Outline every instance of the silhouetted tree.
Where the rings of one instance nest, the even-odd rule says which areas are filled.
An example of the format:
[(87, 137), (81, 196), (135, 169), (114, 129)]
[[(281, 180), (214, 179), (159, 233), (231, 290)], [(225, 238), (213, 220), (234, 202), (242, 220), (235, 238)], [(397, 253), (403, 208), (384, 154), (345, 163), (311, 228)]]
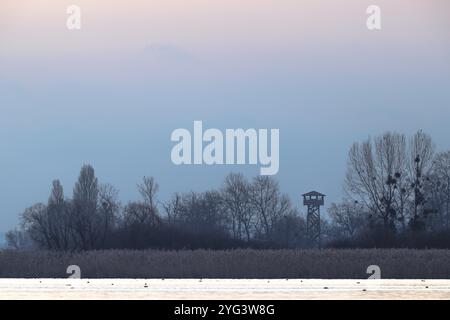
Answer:
[(98, 194), (99, 196), (98, 180), (95, 175), (94, 169), (89, 165), (84, 165), (81, 170), (78, 180), (75, 185), (73, 193), (73, 201), (72, 226), (76, 243), (76, 247), (82, 250), (93, 249), (100, 236), (98, 232), (101, 228), (102, 221), (98, 214)]
[(121, 206), (118, 197), (118, 190), (111, 185), (107, 184), (101, 184), (99, 188), (98, 196), (98, 200), (99, 204), (97, 207), (98, 212), (97, 212), (99, 224), (98, 227), (99, 236), (99, 240), (102, 244), (108, 236), (113, 231), (117, 224), (120, 213)]
[(399, 179), (407, 172), (406, 163), (406, 143), (405, 136), (400, 134), (388, 132), (378, 137), (373, 140), (369, 139), (362, 143), (355, 143), (350, 150), (349, 154), (348, 165), (345, 187), (348, 194), (355, 197), (362, 203), (366, 205), (373, 215), (381, 220), (385, 229), (396, 230), (396, 225), (402, 217), (402, 206), (399, 200), (402, 196), (402, 189), (399, 185)]
[(249, 241), (254, 233), (255, 213), (250, 197), (251, 187), (249, 183), (242, 174), (230, 174), (226, 177), (222, 191), (222, 197), (224, 208), (229, 218), (229, 221), (231, 225), (231, 231), (234, 238), (241, 239), (245, 236), (246, 240)]
[(432, 228), (435, 230), (446, 230), (450, 229), (450, 151), (442, 152), (436, 155), (434, 159), (430, 174), (425, 180), (425, 195), (428, 207), (433, 209), (436, 213), (432, 223)]
[(47, 213), (47, 208), (43, 203), (38, 203), (26, 209), (21, 215), (21, 226), (22, 230), (28, 234), (32, 240), (38, 247), (48, 249), (54, 249), (50, 234), (50, 227), (49, 217)]
[(250, 189), (250, 200), (257, 219), (255, 227), (258, 237), (266, 240), (270, 239), (272, 229), (281, 217), (292, 213), (293, 208), (288, 197), (280, 193), (278, 184), (271, 176), (259, 176), (254, 179)]
[(367, 228), (368, 224), (368, 218), (369, 214), (364, 206), (360, 204), (356, 201), (345, 200), (340, 204), (332, 203), (328, 211), (329, 215), (331, 219), (331, 228), (333, 228), (333, 232), (335, 237), (353, 237)]
[(158, 213), (158, 209), (156, 205), (156, 196), (158, 189), (158, 185), (153, 177), (144, 177), (142, 183), (138, 184), (138, 190), (144, 200), (140, 202), (131, 202), (125, 207), (123, 220), (126, 225), (142, 224), (151, 226), (155, 226), (162, 222)]
[(426, 207), (426, 197), (424, 188), (426, 180), (429, 179), (430, 170), (431, 170), (434, 153), (434, 146), (431, 137), (419, 130), (410, 140), (410, 174), (412, 182), (411, 184), (412, 194), (413, 195), (410, 221), (409, 222), (411, 229), (416, 231), (425, 229), (426, 227), (428, 215), (433, 211)]
[(221, 196), (219, 192), (215, 191), (208, 191), (203, 193), (197, 193), (193, 192), (181, 195), (175, 225), (191, 232), (208, 234), (215, 233), (226, 233), (226, 216), (223, 209)]
[(50, 248), (58, 250), (67, 250), (73, 245), (71, 235), (72, 237), (71, 228), (71, 208), (70, 203), (65, 200), (63, 188), (59, 180), (55, 180), (53, 183), (53, 187), (47, 204), (48, 226), (49, 230), (48, 231), (49, 239), (51, 243)]

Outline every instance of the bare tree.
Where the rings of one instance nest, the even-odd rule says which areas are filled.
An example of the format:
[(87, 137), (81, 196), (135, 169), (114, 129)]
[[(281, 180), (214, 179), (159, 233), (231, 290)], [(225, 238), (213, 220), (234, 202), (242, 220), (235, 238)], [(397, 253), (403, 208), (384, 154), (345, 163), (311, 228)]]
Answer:
[(368, 214), (364, 206), (355, 201), (344, 200), (341, 204), (332, 203), (328, 210), (331, 220), (332, 225), (336, 231), (338, 236), (352, 237), (356, 235), (362, 230), (366, 229), (367, 223), (367, 218)]
[(114, 228), (119, 214), (120, 208), (120, 203), (118, 199), (118, 190), (111, 185), (107, 184), (102, 184), (99, 188), (98, 199), (99, 203), (98, 208), (98, 220), (100, 237), (102, 242), (104, 242), (107, 236)]
[(159, 189), (158, 185), (153, 177), (144, 177), (142, 183), (138, 184), (138, 189), (143, 199), (145, 204), (152, 210), (153, 210), (155, 214), (157, 213), (156, 200), (156, 195)]
[(434, 229), (444, 229), (448, 230), (450, 227), (450, 151), (446, 152), (442, 152), (437, 154), (433, 162), (432, 168), (428, 178), (426, 179), (425, 186), (427, 200), (427, 204), (437, 212), (437, 216), (434, 222)]
[(143, 224), (155, 226), (161, 222), (156, 204), (157, 201), (156, 196), (159, 187), (154, 178), (152, 177), (144, 177), (143, 182), (137, 185), (139, 193), (140, 193), (144, 201), (140, 202), (131, 202), (125, 207), (124, 212), (124, 221), (126, 225)]
[(165, 213), (167, 221), (169, 225), (174, 225), (180, 218), (182, 207), (182, 197), (179, 193), (175, 193), (169, 201), (165, 202), (164, 201), (162, 205)]
[(382, 221), (384, 227), (390, 229), (395, 229), (398, 220), (401, 216), (402, 207), (399, 199), (402, 199), (402, 188), (399, 188), (399, 180), (407, 173), (406, 160), (406, 143), (405, 136), (400, 134), (388, 132), (380, 136), (376, 137), (373, 141), (369, 139), (362, 143), (356, 143), (350, 148), (345, 186), (346, 190), (349, 195), (355, 197), (362, 203), (366, 205), (372, 213)]
[(58, 250), (68, 250), (71, 245), (72, 245), (70, 219), (70, 204), (65, 200), (63, 188), (59, 180), (55, 180), (53, 183), (53, 187), (49, 198), (47, 207), (48, 223), (48, 235), (52, 244), (51, 247)]
[(49, 231), (49, 223), (47, 211), (47, 207), (43, 203), (38, 203), (26, 209), (21, 215), (21, 229), (28, 233), (30, 237), (37, 246), (47, 249), (53, 249), (51, 237)]
[(216, 191), (209, 191), (201, 193), (192, 192), (176, 196), (172, 201), (171, 205), (166, 205), (166, 208), (171, 208), (173, 212), (171, 212), (173, 224), (187, 231), (199, 234), (205, 234), (224, 233), (226, 222), (226, 218), (222, 204), (221, 194)]
[(129, 226), (134, 225), (140, 225), (155, 226), (161, 223), (159, 216), (155, 214), (151, 211), (149, 211), (149, 207), (143, 202), (130, 202), (125, 206), (124, 211), (124, 216), (123, 218), (125, 225)]
[(280, 194), (278, 183), (272, 178), (268, 176), (259, 176), (254, 179), (250, 189), (250, 197), (253, 209), (258, 220), (255, 226), (259, 235), (265, 239), (269, 239), (274, 225), (283, 215), (291, 214), (292, 207), (288, 197)]
[(249, 241), (252, 235), (253, 230), (252, 226), (253, 226), (255, 216), (250, 197), (250, 185), (242, 174), (230, 174), (226, 177), (222, 192), (222, 196), (224, 204), (224, 208), (230, 217), (231, 230), (234, 238), (241, 239), (245, 233), (246, 240)]
[(47, 206), (41, 203), (35, 205), (25, 210), (21, 217), (21, 230), (10, 235), (10, 241), (19, 243), (21, 241), (20, 237), (24, 239), (30, 239), (42, 248), (53, 250), (68, 250), (70, 243), (70, 225), (69, 216), (70, 218), (69, 206), (64, 197), (63, 189), (59, 181), (55, 180), (53, 183), (53, 188)]
[(432, 162), (434, 154), (434, 145), (430, 136), (424, 133), (420, 129), (410, 140), (410, 150), (409, 166), (411, 181), (412, 197), (413, 195), (412, 203), (412, 207), (410, 221), (410, 226), (415, 230), (420, 230), (425, 228), (428, 210), (425, 208), (426, 202), (426, 196), (424, 192), (425, 183), (428, 178), (432, 166)]
[(99, 237), (99, 230), (97, 210), (99, 190), (98, 185), (98, 179), (96, 178), (94, 169), (88, 165), (84, 165), (81, 170), (73, 192), (73, 202), (72, 225), (75, 239), (77, 243), (77, 248), (84, 250), (95, 248), (94, 247)]

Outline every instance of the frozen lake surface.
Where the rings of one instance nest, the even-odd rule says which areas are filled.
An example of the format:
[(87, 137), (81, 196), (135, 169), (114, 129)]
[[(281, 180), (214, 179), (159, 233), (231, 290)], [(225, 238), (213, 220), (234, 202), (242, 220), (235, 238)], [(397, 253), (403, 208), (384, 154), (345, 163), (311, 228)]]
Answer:
[(450, 280), (331, 280), (309, 279), (260, 279), (256, 280), (238, 279), (0, 279), (0, 299), (195, 299), (297, 299), (450, 299)]

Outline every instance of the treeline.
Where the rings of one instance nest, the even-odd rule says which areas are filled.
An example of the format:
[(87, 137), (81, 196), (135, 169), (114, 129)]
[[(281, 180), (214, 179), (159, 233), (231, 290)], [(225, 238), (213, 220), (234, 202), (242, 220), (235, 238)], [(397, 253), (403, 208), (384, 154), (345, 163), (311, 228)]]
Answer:
[(265, 248), (298, 247), (303, 245), (305, 223), (291, 203), (286, 195), (281, 194), (278, 184), (273, 178), (266, 176), (259, 176), (250, 181), (240, 174), (228, 174), (221, 189), (203, 192), (175, 193), (169, 201), (162, 202), (158, 201), (158, 185), (153, 177), (144, 177), (137, 189), (141, 196), (141, 200), (123, 205), (118, 201), (118, 192), (113, 186), (99, 183), (92, 166), (84, 165), (81, 170), (78, 180), (74, 186), (72, 198), (67, 198), (59, 181), (55, 180), (47, 203), (38, 203), (25, 210), (20, 216), (20, 228), (7, 233), (7, 240), (9, 247), (20, 249), (31, 248), (66, 251), (72, 251), (117, 248), (124, 249), (142, 249), (147, 248), (170, 249), (188, 249), (205, 248), (216, 249), (239, 248)]
[[(81, 171), (70, 198), (66, 197), (61, 182), (55, 180), (47, 203), (38, 203), (25, 210), (20, 216), (20, 228), (6, 233), (9, 247), (18, 249), (33, 248), (66, 251), (102, 249), (144, 249), (148, 248), (167, 249), (195, 249), (200, 248), (219, 249), (242, 248), (302, 248), (311, 246), (307, 239), (305, 219), (293, 205), (289, 198), (281, 193), (278, 183), (273, 177), (259, 176), (249, 180), (240, 174), (229, 174), (219, 189), (204, 192), (176, 193), (167, 201), (158, 201), (158, 185), (154, 178), (146, 177), (136, 186), (142, 200), (122, 205), (118, 199), (118, 191), (111, 185), (99, 183), (93, 168), (86, 164)], [(450, 248), (450, 151), (437, 153), (431, 137), (420, 131), (408, 138), (401, 134), (389, 132), (360, 143), (354, 143), (349, 152), (347, 173), (345, 180), (345, 199), (340, 203), (332, 203), (328, 209), (328, 215), (322, 214), (322, 247), (368, 248), (373, 247)]]
[(331, 225), (328, 231), (328, 237), (333, 240), (328, 244), (337, 247), (381, 247), (450, 248), (450, 151), (437, 153), (431, 137), (423, 132), (419, 131), (409, 138), (402, 134), (389, 132), (363, 142), (354, 144), (349, 151), (347, 172), (345, 183), (346, 198), (341, 204), (332, 204), (328, 211), (331, 218)]

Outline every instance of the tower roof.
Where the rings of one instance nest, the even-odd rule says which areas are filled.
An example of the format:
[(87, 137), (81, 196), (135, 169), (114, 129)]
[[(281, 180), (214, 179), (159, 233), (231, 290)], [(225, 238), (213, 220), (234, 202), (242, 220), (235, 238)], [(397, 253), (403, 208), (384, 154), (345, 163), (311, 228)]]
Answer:
[(316, 191), (313, 191), (306, 193), (301, 196), (325, 196), (325, 194), (320, 193)]

